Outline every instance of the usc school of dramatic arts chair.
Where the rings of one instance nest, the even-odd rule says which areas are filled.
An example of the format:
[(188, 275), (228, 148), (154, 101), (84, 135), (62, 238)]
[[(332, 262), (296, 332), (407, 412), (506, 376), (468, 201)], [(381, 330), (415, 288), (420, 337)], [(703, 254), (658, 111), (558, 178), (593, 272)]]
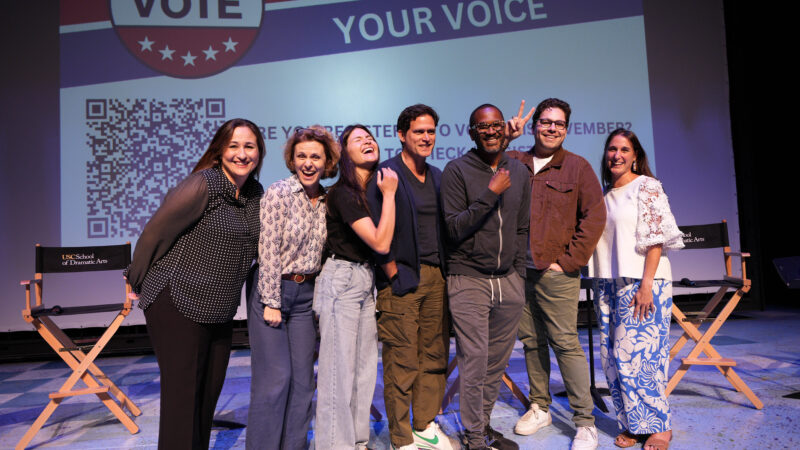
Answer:
[[(131, 288), (123, 279), (119, 271), (127, 267), (131, 257), (131, 247), (129, 243), (123, 245), (84, 247), (48, 247), (36, 246), (35, 275), (32, 280), (24, 280), (20, 283), (25, 289), (25, 307), (22, 311), (23, 319), (34, 327), (46, 342), (73, 371), (58, 391), (49, 394), (50, 401), (16, 446), (19, 450), (28, 445), (56, 409), (66, 398), (83, 395), (95, 395), (132, 434), (138, 432), (138, 427), (123, 409), (127, 409), (134, 417), (140, 415), (141, 411), (129, 397), (124, 393), (95, 365), (94, 361), (116, 332), (133, 306), (128, 296)], [(121, 283), (120, 297), (121, 303), (81, 306), (45, 307), (43, 299), (45, 273), (70, 273), (115, 270), (112, 276), (118, 277)], [(96, 343), (88, 346), (78, 346), (52, 319), (62, 315), (75, 315), (116, 311), (117, 314)], [(77, 381), (82, 381), (85, 386), (76, 388)]]
[[(713, 280), (693, 280), (686, 278), (673, 282), (673, 287), (690, 288), (717, 288), (717, 292), (712, 296), (701, 311), (693, 312), (685, 312), (673, 303), (673, 317), (682, 328), (684, 332), (670, 350), (670, 360), (674, 359), (680, 350), (690, 341), (694, 342), (694, 346), (687, 356), (680, 359), (681, 364), (669, 380), (665, 393), (668, 396), (691, 367), (697, 365), (714, 365), (737, 391), (743, 393), (757, 409), (763, 409), (763, 404), (760, 400), (739, 376), (734, 369), (737, 364), (735, 360), (724, 357), (711, 345), (711, 341), (736, 307), (744, 294), (751, 290), (751, 280), (747, 278), (745, 259), (750, 253), (732, 252), (729, 245), (727, 224), (724, 220), (719, 223), (679, 227), (684, 234), (685, 250), (722, 248), (723, 264), (723, 279)], [(734, 277), (732, 273), (732, 259), (735, 255), (741, 261), (741, 277)], [(733, 295), (724, 305), (717, 316), (712, 315), (729, 290), (733, 290)], [(703, 333), (700, 329), (707, 323), (709, 324)]]

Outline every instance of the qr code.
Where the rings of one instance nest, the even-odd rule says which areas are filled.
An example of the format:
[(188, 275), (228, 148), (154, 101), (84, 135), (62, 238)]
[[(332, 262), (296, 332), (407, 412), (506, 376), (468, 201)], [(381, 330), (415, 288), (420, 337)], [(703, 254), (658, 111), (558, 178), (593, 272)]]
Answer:
[(216, 131), (225, 121), (225, 99), (87, 99), (86, 104), (87, 145), (91, 153), (86, 166), (87, 233), (89, 238), (130, 238), (138, 236), (147, 222), (159, 206), (166, 192), (189, 174), (207, 147)]

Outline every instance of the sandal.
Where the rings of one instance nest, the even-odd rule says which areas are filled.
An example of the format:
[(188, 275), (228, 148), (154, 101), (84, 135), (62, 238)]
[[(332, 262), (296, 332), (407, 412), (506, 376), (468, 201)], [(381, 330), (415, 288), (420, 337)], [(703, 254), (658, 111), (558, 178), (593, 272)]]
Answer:
[(649, 446), (653, 450), (668, 450), (671, 439), (666, 440), (652, 436), (646, 440), (643, 447), (645, 448)]
[(618, 447), (623, 448), (627, 448), (635, 446), (640, 441), (640, 437), (631, 433), (626, 430), (617, 435), (615, 439), (614, 444)]

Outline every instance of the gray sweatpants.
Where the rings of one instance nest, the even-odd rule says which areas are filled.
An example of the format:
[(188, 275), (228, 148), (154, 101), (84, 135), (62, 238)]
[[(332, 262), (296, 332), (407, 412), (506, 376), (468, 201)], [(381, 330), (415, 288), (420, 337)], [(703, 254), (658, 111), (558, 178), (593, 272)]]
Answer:
[(512, 351), (523, 306), (525, 302), (523, 277), (514, 272), (505, 277), (492, 279), (450, 274), (447, 283), (451, 315), (456, 335), (457, 359), (460, 381), (460, 402), (461, 420), (471, 447), (483, 447), (485, 426), (489, 424), (491, 412), (498, 396), (501, 379)]

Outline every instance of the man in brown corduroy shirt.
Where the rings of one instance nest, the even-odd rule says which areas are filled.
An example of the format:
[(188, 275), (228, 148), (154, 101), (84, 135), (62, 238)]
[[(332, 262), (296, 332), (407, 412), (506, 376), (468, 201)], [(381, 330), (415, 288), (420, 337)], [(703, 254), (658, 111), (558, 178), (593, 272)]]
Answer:
[(564, 149), (562, 145), (567, 133), (571, 109), (565, 101), (550, 98), (539, 103), (533, 117), (534, 147), (527, 152), (508, 152), (509, 156), (520, 160), (528, 167), (532, 186), (531, 192), (529, 249), (527, 258), (526, 303), (519, 326), (519, 338), (523, 342), (530, 387), (531, 409), (520, 418), (515, 427), (516, 434), (529, 435), (552, 423), (549, 406), (552, 401), (549, 389), (550, 367), (549, 345), (553, 348), (564, 382), (577, 430), (572, 449), (593, 449), (597, 447), (597, 431), (595, 427), (587, 361), (577, 335), (577, 313), (580, 284), (580, 268), (586, 265), (603, 231), (606, 215), (601, 186), (591, 165), (583, 158)]

